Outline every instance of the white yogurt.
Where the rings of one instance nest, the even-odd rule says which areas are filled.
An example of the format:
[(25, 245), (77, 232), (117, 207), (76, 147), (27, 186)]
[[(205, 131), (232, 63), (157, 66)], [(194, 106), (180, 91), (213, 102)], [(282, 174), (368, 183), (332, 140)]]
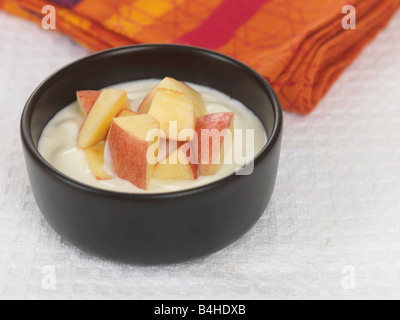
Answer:
[[(235, 161), (231, 164), (222, 164), (216, 175), (207, 177), (201, 176), (194, 181), (152, 179), (148, 190), (141, 190), (130, 183), (116, 176), (112, 167), (112, 162), (109, 152), (106, 147), (104, 169), (114, 176), (112, 180), (99, 181), (92, 175), (87, 163), (84, 152), (77, 145), (78, 134), (84, 120), (78, 109), (78, 105), (76, 101), (60, 111), (46, 126), (39, 141), (39, 152), (51, 165), (64, 174), (75, 180), (87, 185), (101, 189), (119, 192), (132, 193), (167, 193), (196, 188), (214, 182), (232, 174), (245, 164)], [(256, 155), (261, 151), (267, 141), (267, 136), (263, 126), (257, 117), (241, 103), (216, 90), (193, 84), (188, 84), (203, 95), (208, 113), (223, 112), (235, 112), (234, 129), (254, 129), (254, 150)], [(144, 80), (120, 84), (112, 87), (127, 91), (132, 110), (136, 111), (147, 94), (158, 84), (161, 80)], [(228, 145), (225, 150), (226, 154), (232, 153), (233, 145)], [(246, 155), (246, 145), (243, 144), (243, 155)], [(245, 134), (243, 138), (245, 143)]]

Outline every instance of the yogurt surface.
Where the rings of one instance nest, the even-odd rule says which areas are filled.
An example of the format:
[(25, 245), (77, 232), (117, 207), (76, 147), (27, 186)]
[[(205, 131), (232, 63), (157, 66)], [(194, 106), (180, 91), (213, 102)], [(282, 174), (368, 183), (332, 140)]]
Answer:
[[(77, 181), (96, 188), (118, 192), (133, 193), (147, 193), (152, 194), (173, 192), (196, 188), (219, 180), (234, 173), (254, 156), (247, 154), (248, 158), (240, 163), (234, 159), (231, 164), (223, 163), (215, 176), (201, 176), (195, 181), (152, 179), (148, 190), (139, 189), (127, 181), (117, 177), (113, 169), (111, 157), (107, 146), (105, 152), (105, 162), (103, 168), (114, 177), (110, 180), (98, 181), (92, 174), (88, 166), (83, 150), (78, 147), (77, 142), (78, 134), (85, 118), (80, 114), (77, 101), (58, 112), (55, 116), (46, 126), (39, 141), (39, 152), (51, 165), (64, 174)], [(190, 86), (202, 94), (208, 113), (225, 112), (235, 112), (234, 128), (244, 130), (243, 137), (242, 154), (246, 156), (246, 129), (254, 129), (254, 155), (258, 154), (267, 142), (267, 136), (263, 126), (259, 119), (239, 101), (235, 100), (220, 92), (209, 88), (189, 83)], [(136, 111), (147, 94), (158, 84), (161, 80), (143, 80), (116, 85), (110, 88), (127, 90), (132, 110)], [(233, 145), (229, 144), (225, 146), (225, 154), (233, 154)], [(235, 131), (235, 140), (237, 135)]]

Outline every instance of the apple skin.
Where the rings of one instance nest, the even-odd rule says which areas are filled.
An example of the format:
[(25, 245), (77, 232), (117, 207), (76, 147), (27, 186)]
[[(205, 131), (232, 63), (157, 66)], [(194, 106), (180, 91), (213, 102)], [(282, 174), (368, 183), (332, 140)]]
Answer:
[(149, 93), (143, 101), (138, 110), (139, 113), (148, 113), (151, 107), (155, 94), (156, 90), (162, 88), (178, 92), (182, 94), (189, 100), (193, 103), (195, 111), (196, 118), (202, 117), (207, 114), (207, 112), (204, 101), (200, 93), (195, 90), (185, 83), (174, 79), (169, 77), (166, 77)]
[(110, 125), (114, 118), (124, 109), (130, 110), (130, 105), (126, 91), (113, 89), (104, 89), (101, 93), (90, 112), (86, 118), (81, 128), (78, 138), (78, 146), (83, 149), (85, 149), (94, 145), (106, 138)]
[[(176, 180), (196, 180), (198, 177), (198, 170), (197, 165), (195, 161), (195, 156), (191, 149), (192, 145), (192, 142), (187, 142), (180, 147), (172, 153), (162, 162), (156, 165), (153, 174), (154, 177), (159, 179)], [(179, 159), (181, 157), (186, 159), (186, 163), (182, 163)]]
[(101, 91), (96, 91), (88, 90), (86, 91), (78, 91), (77, 94), (77, 99), (80, 113), (85, 117), (89, 114), (91, 110), (101, 93)]
[(105, 141), (102, 141), (97, 144), (91, 147), (84, 150), (84, 151), (89, 168), (94, 176), (95, 176), (96, 180), (108, 180), (112, 179), (112, 175), (111, 177), (103, 168), (104, 163), (104, 159)]
[(108, 142), (115, 172), (120, 178), (128, 181), (140, 189), (147, 190), (154, 168), (148, 161), (147, 154), (149, 147), (154, 143), (159, 143), (159, 139), (155, 142), (151, 142), (144, 140), (148, 130), (155, 129), (159, 130), (159, 123), (149, 115), (134, 115), (136, 116), (115, 118), (111, 125), (108, 137)]
[(146, 190), (147, 188), (147, 166), (148, 166), (146, 158), (148, 146), (148, 142), (138, 139), (121, 128), (113, 122), (111, 126), (110, 132), (108, 137), (108, 141), (113, 162), (114, 170), (119, 177), (130, 182), (140, 188)]
[[(233, 138), (233, 132), (234, 112), (228, 112), (226, 113), (219, 113), (209, 114), (198, 119), (196, 123), (196, 135), (198, 146), (198, 159), (197, 157), (199, 172), (201, 176), (206, 176), (215, 175), (218, 171), (224, 159), (224, 152), (225, 138), (227, 130), (230, 130)], [(216, 145), (213, 144), (213, 138), (218, 140), (218, 135), (220, 138), (220, 148)], [(204, 135), (202, 130), (209, 130), (210, 136)], [(206, 143), (208, 137), (208, 144)]]

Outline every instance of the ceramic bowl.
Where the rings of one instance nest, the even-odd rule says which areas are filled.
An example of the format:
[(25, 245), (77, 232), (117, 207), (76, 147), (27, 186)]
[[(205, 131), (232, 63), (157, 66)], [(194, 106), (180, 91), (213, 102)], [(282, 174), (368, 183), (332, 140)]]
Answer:
[[(49, 224), (64, 239), (84, 251), (103, 258), (131, 264), (157, 265), (181, 262), (211, 254), (233, 243), (250, 230), (265, 212), (273, 191), (277, 175), (282, 135), (282, 113), (279, 101), (271, 86), (256, 72), (239, 61), (215, 52), (193, 47), (174, 45), (136, 45), (109, 50), (92, 55), (67, 66), (51, 76), (40, 85), (29, 99), (23, 112), (21, 123), (21, 133), (25, 158), (31, 185), (38, 207)], [(164, 194), (130, 194), (105, 191), (82, 184), (61, 173), (49, 164), (38, 152), (38, 142), (43, 129), (56, 113), (76, 99), (76, 90), (99, 89), (123, 82), (155, 78), (162, 78), (166, 76), (210, 87), (220, 91), (240, 101), (256, 114), (261, 121), (268, 135), (268, 142), (255, 158), (253, 174), (240, 176), (234, 174), (211, 184), (190, 190)]]

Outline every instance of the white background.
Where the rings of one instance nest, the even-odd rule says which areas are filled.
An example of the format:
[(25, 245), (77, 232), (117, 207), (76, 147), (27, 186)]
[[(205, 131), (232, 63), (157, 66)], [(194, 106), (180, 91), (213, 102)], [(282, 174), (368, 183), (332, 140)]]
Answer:
[[(228, 248), (211, 256), (185, 264), (160, 267), (142, 267), (117, 265), (88, 256), (67, 244), (48, 227), (37, 208), (31, 192), (23, 158), (19, 133), (19, 121), (23, 106), (30, 94), (43, 79), (64, 65), (88, 54), (86, 50), (65, 36), (51, 31), (45, 31), (30, 23), (0, 12), (0, 273), (0, 298), (105, 298), (168, 299), (319, 298), (400, 298), (400, 12), (352, 66), (347, 70), (312, 115), (306, 116), (285, 113), (285, 128), (280, 169), (276, 188), (269, 207), (259, 223), (241, 240)], [(54, 266), (56, 274), (56, 290), (42, 289), (43, 267)], [(354, 271), (354, 282), (348, 277), (342, 271)]]

